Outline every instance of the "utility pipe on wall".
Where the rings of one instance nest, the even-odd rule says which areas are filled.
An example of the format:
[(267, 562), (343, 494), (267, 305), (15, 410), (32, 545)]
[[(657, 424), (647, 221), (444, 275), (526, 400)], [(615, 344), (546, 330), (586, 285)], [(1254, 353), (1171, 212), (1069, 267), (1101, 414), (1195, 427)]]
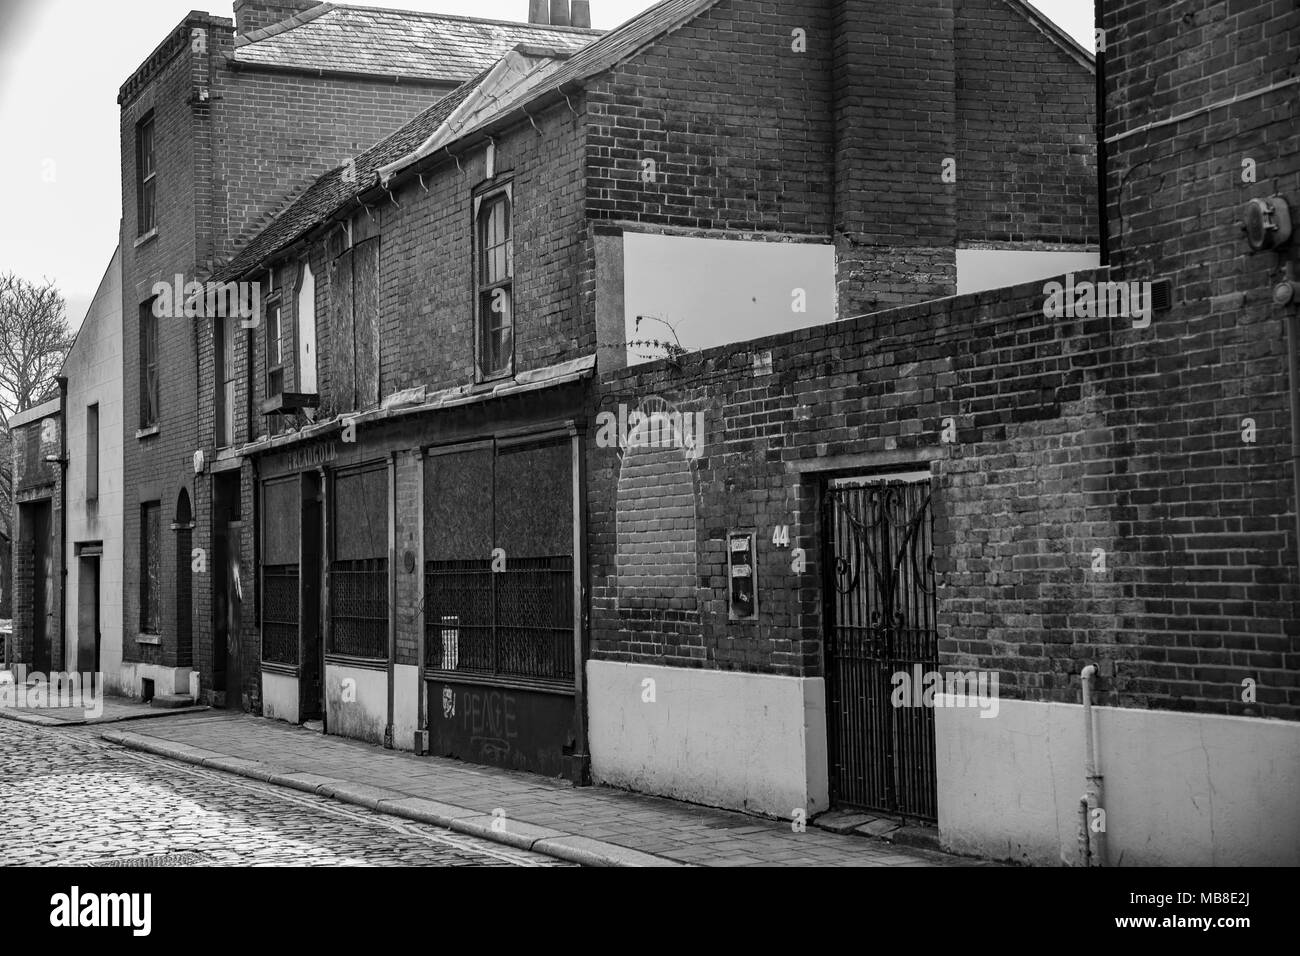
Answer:
[[(1080, 800), (1080, 826), (1079, 843), (1085, 866), (1103, 866), (1105, 862), (1105, 829), (1094, 832), (1092, 828), (1094, 812), (1101, 809), (1102, 776), (1098, 771), (1096, 759), (1091, 696), (1091, 682), (1098, 672), (1096, 666), (1089, 664), (1081, 672), (1082, 693), (1085, 727), (1085, 790)], [(1104, 813), (1099, 819), (1104, 822)]]

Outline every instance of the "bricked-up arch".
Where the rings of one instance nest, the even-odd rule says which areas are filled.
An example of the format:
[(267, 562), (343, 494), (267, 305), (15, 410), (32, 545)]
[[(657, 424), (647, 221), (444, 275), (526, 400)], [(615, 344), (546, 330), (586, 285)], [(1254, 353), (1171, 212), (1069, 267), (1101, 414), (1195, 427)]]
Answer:
[(619, 608), (626, 609), (693, 610), (696, 606), (697, 568), (697, 541), (695, 487), (689, 439), (702, 443), (703, 435), (681, 427), (681, 413), (662, 400), (652, 398), (637, 409), (643, 416), (628, 432), (622, 458), (616, 496), (616, 570)]

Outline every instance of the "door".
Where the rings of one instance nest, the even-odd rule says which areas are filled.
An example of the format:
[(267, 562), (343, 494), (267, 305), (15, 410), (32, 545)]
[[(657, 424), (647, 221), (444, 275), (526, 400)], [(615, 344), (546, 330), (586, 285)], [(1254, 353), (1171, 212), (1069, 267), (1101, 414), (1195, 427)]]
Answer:
[(240, 709), (242, 705), (240, 642), (243, 591), (239, 565), (240, 557), (240, 474), (220, 474), (214, 478), (212, 530), (213, 544), (212, 568), (213, 608), (213, 689), (219, 695), (218, 702), (231, 709)]
[(101, 626), (100, 609), (101, 594), (100, 587), (100, 556), (84, 553), (79, 559), (76, 668), (79, 673), (93, 675), (97, 686), (100, 679)]
[(921, 706), (912, 695), (893, 695), (894, 688), (923, 675), (938, 672), (932, 495), (928, 473), (828, 481), (823, 496), (825, 634), (831, 800), (839, 806), (891, 813), (923, 822), (935, 822), (937, 811), (933, 706)]
[(300, 578), (301, 584), (300, 714), (301, 721), (323, 719), (325, 714), (324, 695), (324, 642), (320, 612), (323, 557), (322, 546), (322, 481), (319, 473), (307, 473), (302, 476), (301, 558)]
[(30, 514), (29, 533), (33, 548), (33, 649), (32, 668), (35, 672), (47, 674), (52, 670), (53, 658), (52, 638), (56, 629), (54, 559), (51, 537), (52, 526), (50, 502), (46, 501), (24, 507)]

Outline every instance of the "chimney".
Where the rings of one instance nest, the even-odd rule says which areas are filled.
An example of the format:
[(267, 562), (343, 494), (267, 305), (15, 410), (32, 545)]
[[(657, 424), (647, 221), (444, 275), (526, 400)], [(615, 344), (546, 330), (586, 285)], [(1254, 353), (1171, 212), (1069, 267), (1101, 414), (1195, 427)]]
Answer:
[(235, 0), (233, 5), (235, 16), (237, 34), (242, 35), (282, 22), (297, 14), (311, 9), (319, 5), (319, 0)]
[(549, 24), (549, 0), (530, 0), (529, 15), (529, 23), (535, 25), (545, 25)]
[(571, 25), (574, 27), (587, 29), (591, 28), (590, 0), (572, 0), (571, 11)]
[(550, 0), (550, 24), (558, 26), (566, 26), (570, 25), (570, 19), (569, 0)]

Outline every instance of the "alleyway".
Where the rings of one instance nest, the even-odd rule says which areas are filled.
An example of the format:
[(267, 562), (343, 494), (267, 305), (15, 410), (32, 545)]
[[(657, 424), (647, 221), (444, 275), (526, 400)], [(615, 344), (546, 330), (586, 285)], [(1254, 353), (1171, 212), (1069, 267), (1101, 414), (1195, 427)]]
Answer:
[(511, 866), (566, 865), (559, 861), (331, 800), (120, 748), (103, 742), (87, 730), (53, 730), (0, 719), (0, 818), (8, 837), (0, 847), (0, 865), (143, 865), (147, 857), (154, 865), (245, 866)]

